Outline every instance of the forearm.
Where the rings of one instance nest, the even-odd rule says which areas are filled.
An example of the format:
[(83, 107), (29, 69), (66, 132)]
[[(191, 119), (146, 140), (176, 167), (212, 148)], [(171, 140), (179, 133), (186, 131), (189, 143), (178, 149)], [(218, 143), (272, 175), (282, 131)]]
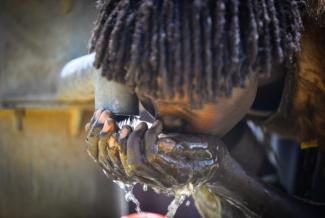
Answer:
[(88, 139), (90, 143), (88, 150), (95, 160), (103, 166), (108, 173), (115, 179), (144, 183), (162, 190), (182, 187), (186, 184), (191, 183), (195, 185), (203, 184), (208, 187), (211, 192), (226, 200), (228, 204), (235, 205), (251, 217), (318, 217), (314, 215), (323, 208), (307, 204), (279, 192), (265, 185), (253, 177), (249, 176), (231, 156), (226, 147), (219, 139), (208, 135), (185, 135), (175, 134), (161, 135), (162, 123), (157, 120), (149, 129), (145, 122), (138, 124), (134, 129), (127, 126), (116, 132), (116, 125), (112, 112), (99, 110), (94, 115), (88, 127), (90, 133)]
[(304, 203), (290, 196), (280, 192), (271, 187), (264, 184), (256, 178), (249, 176), (231, 156), (224, 145), (221, 149), (221, 155), (219, 155), (219, 166), (214, 175), (207, 184), (207, 187), (214, 193), (230, 202), (238, 207), (249, 216), (268, 217), (317, 217), (317, 214), (321, 208), (316, 207), (312, 205)]

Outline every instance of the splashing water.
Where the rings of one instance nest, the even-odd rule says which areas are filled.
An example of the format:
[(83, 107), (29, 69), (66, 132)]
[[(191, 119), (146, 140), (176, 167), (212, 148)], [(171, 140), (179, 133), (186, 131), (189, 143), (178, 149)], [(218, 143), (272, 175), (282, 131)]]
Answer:
[(133, 193), (134, 184), (126, 184), (120, 181), (116, 180), (114, 180), (114, 184), (115, 182), (125, 193), (125, 199), (127, 202), (131, 202), (135, 204), (136, 208), (135, 208), (137, 213), (143, 212), (141, 210), (141, 209), (139, 200), (137, 199)]
[[(196, 188), (195, 189), (192, 183), (190, 183), (181, 188), (176, 189), (174, 192), (175, 193), (174, 196), (175, 196), (172, 202), (169, 204), (166, 216), (168, 218), (173, 218), (176, 213), (178, 209), (188, 197), (189, 197), (195, 192)], [(187, 199), (186, 206), (189, 206), (190, 201), (188, 200)]]
[[(198, 185), (195, 187), (190, 183), (180, 188), (179, 187), (172, 190), (166, 190), (162, 191), (164, 193), (170, 196), (174, 196), (174, 198), (169, 205), (167, 210), (166, 217), (169, 218), (173, 218), (176, 213), (178, 209), (188, 197), (190, 197), (197, 189), (200, 185)], [(114, 181), (125, 193), (125, 198), (127, 202), (131, 201), (132, 202), (136, 205), (136, 210), (139, 214), (141, 212), (140, 203), (133, 193), (133, 188), (135, 184), (129, 185), (131, 184), (126, 184), (120, 181)], [(131, 116), (126, 119), (120, 122), (118, 122), (118, 126), (121, 128), (125, 125), (129, 125), (134, 127), (143, 121), (137, 116)], [(145, 184), (144, 183), (142, 187), (143, 191), (147, 191), (149, 187)], [(161, 191), (153, 187), (152, 188), (157, 194), (161, 194)], [(188, 199), (186, 202), (186, 206), (190, 206), (190, 202)], [(145, 122), (147, 123), (149, 128), (152, 126), (152, 123)]]
[(173, 200), (169, 205), (168, 207), (168, 211), (166, 215), (167, 218), (173, 218), (177, 211), (177, 210), (185, 200), (186, 198), (186, 196), (184, 195), (175, 195), (174, 199)]
[(134, 196), (133, 191), (133, 186), (134, 188), (133, 184), (132, 187), (131, 185), (129, 189), (128, 187), (128, 190), (125, 195), (125, 198), (127, 202), (131, 201), (132, 202), (136, 205), (136, 212), (139, 213), (141, 212), (140, 203), (136, 197)]
[[(172, 191), (170, 190), (166, 193), (169, 195), (174, 195), (174, 198), (169, 205), (167, 210), (166, 217), (169, 218), (173, 218), (175, 215), (178, 209), (183, 203), (186, 199), (186, 207), (190, 205), (190, 201), (188, 200), (187, 199), (189, 197), (195, 192), (196, 188), (194, 188), (193, 184), (190, 183), (185, 186), (181, 188), (177, 188), (177, 189)], [(124, 191), (125, 195), (125, 200), (128, 202), (132, 202), (135, 204), (137, 213), (142, 213), (139, 200), (137, 199), (133, 193), (133, 189), (135, 184), (128, 184), (121, 182), (123, 181), (114, 180), (114, 184), (115, 183)], [(147, 191), (148, 187), (145, 183), (142, 187), (144, 191)]]

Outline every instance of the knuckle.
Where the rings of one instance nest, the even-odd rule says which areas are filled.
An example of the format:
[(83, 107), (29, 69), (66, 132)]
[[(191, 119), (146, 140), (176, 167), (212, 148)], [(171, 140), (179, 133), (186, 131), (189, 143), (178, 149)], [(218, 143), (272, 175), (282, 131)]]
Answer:
[(110, 111), (106, 110), (104, 111), (100, 114), (98, 119), (103, 122), (106, 120), (110, 119), (112, 117), (112, 113)]

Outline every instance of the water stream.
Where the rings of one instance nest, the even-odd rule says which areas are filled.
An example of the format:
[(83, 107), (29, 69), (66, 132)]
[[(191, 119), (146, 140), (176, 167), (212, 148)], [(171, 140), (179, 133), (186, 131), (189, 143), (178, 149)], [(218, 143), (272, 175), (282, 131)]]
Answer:
[(141, 209), (139, 200), (137, 199), (133, 193), (133, 189), (135, 184), (126, 184), (120, 181), (116, 180), (114, 180), (114, 184), (115, 183), (124, 191), (125, 195), (124, 194), (125, 199), (127, 202), (131, 202), (135, 204), (136, 208), (136, 212), (139, 213), (141, 212)]
[[(188, 200), (187, 199), (193, 194), (194, 190), (192, 183), (180, 188), (177, 189), (173, 191), (168, 190), (167, 195), (172, 196), (174, 196), (174, 198), (170, 203), (167, 209), (166, 217), (169, 218), (173, 218), (175, 215), (178, 209), (185, 201), (186, 200), (186, 206), (190, 206), (190, 201)], [(120, 181), (116, 180), (113, 182), (115, 183), (123, 190), (125, 194), (124, 196), (126, 201), (134, 203), (136, 207), (136, 212), (138, 213), (142, 212), (139, 200), (136, 197), (133, 193), (133, 189), (135, 185), (136, 184), (126, 184)], [(147, 185), (142, 185), (143, 191), (147, 191), (148, 187)]]
[(168, 207), (166, 217), (169, 218), (173, 218), (176, 213), (178, 208), (181, 206), (184, 201), (185, 201), (186, 197), (185, 195), (175, 195), (174, 199), (171, 202)]
[[(183, 202), (193, 194), (196, 188), (191, 183), (179, 188), (175, 188), (172, 190), (167, 190), (169, 191), (164, 190), (164, 193), (168, 195), (169, 196), (174, 196), (174, 198), (170, 203), (167, 209), (166, 217), (169, 218), (173, 218), (176, 213), (178, 209), (183, 203)], [(136, 206), (136, 210), (139, 214), (141, 211), (140, 203), (133, 193), (133, 189), (135, 184), (126, 184), (120, 181), (113, 181), (123, 190), (125, 194), (125, 198), (127, 202), (133, 202)], [(120, 128), (124, 125), (129, 125), (133, 127), (134, 127), (142, 121), (136, 115), (118, 123), (118, 125)], [(142, 187), (143, 191), (147, 191), (148, 187), (145, 183)], [(188, 199), (186, 202), (186, 206), (190, 206), (190, 202)], [(160, 190), (152, 189), (158, 194), (160, 194)], [(150, 128), (152, 124), (147, 122), (145, 123), (147, 123), (149, 128)]]

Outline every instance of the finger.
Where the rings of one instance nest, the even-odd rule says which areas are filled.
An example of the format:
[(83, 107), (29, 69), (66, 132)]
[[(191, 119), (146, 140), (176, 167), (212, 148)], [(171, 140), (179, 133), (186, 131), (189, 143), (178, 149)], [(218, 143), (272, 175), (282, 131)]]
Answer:
[[(151, 153), (153, 154), (157, 153), (157, 150), (158, 148), (152, 145), (156, 145), (158, 139), (158, 135), (162, 132), (162, 124), (159, 120), (155, 121), (151, 127), (145, 134), (145, 149), (146, 153), (151, 154)], [(153, 149), (155, 150), (152, 150)]]
[(98, 133), (103, 127), (103, 123), (104, 125), (105, 121), (112, 117), (112, 113), (111, 112), (107, 110), (100, 109), (96, 111), (95, 111), (94, 115), (91, 120), (91, 126), (89, 130), (88, 135), (87, 137), (91, 137), (98, 134)]
[(140, 123), (130, 135), (127, 142), (127, 159), (128, 165), (127, 172), (130, 177), (136, 178), (140, 181), (157, 186), (164, 187), (171, 184), (164, 182), (164, 175), (160, 174), (157, 170), (153, 168), (146, 162), (146, 158), (144, 156), (144, 149), (143, 140), (145, 133), (148, 128), (145, 122)]
[(100, 115), (103, 110), (104, 109), (97, 109), (93, 114), (92, 119), (91, 117), (90, 123), (93, 124), (97, 119), (98, 121), (98, 119)]
[(108, 145), (106, 150), (107, 152), (107, 154), (114, 168), (114, 171), (116, 171), (120, 174), (124, 176), (126, 175), (123, 164), (122, 163), (120, 159), (120, 153), (119, 146), (117, 142), (117, 139), (115, 135), (111, 135), (108, 140), (107, 143)]
[(98, 157), (98, 146), (97, 146), (99, 139), (98, 137), (87, 137), (86, 140), (87, 145), (88, 143), (87, 151), (90, 156), (96, 161), (97, 161)]
[(99, 122), (103, 122), (102, 123), (107, 120), (113, 117), (113, 116), (112, 112), (108, 110), (104, 110), (99, 116), (98, 118)]
[[(100, 136), (99, 145), (98, 143), (99, 149), (99, 156), (101, 156), (106, 159), (108, 155), (107, 152), (107, 146), (109, 145), (109, 141), (108, 141), (111, 137), (117, 130), (117, 126), (114, 120), (110, 118), (108, 118), (108, 119), (104, 121), (104, 124), (99, 134)], [(106, 112), (102, 113), (103, 114)], [(105, 117), (106, 119), (106, 114)], [(117, 148), (112, 148), (115, 149)], [(114, 143), (113, 145), (115, 145)]]
[(109, 136), (118, 131), (118, 127), (116, 123), (112, 118), (108, 118), (108, 119), (104, 121), (104, 123), (100, 132), (100, 134), (108, 134)]
[(97, 119), (93, 124), (91, 124), (89, 129), (88, 131), (87, 138), (90, 137), (98, 137), (98, 136), (100, 132), (103, 127), (103, 123), (99, 123)]
[(164, 181), (165, 187), (168, 183), (170, 187), (172, 184), (176, 184), (177, 181), (171, 176), (170, 176), (168, 172), (170, 169), (168, 163), (164, 162), (163, 163), (159, 160), (159, 156), (158, 154), (159, 150), (159, 146), (157, 143), (158, 139), (158, 135), (162, 132), (162, 127), (163, 129), (162, 123), (158, 120), (156, 120), (151, 127), (145, 134), (145, 144), (144, 142), (146, 156), (146, 160), (155, 171), (158, 171), (159, 174), (165, 176), (160, 180)]
[(98, 144), (99, 138), (97, 133), (99, 133), (100, 129), (101, 128), (97, 125), (91, 122), (90, 122), (88, 126), (86, 123), (86, 131), (88, 131), (88, 133), (85, 141), (88, 145), (87, 150), (88, 154), (96, 161), (98, 160)]
[(105, 175), (113, 179), (114, 180), (118, 180), (122, 181), (127, 178), (125, 177), (114, 170), (114, 167), (113, 167), (111, 162), (108, 159), (107, 162), (107, 166), (104, 166), (102, 163), (98, 162), (99, 165), (102, 169)]
[(108, 134), (100, 134), (98, 144), (98, 160), (106, 169), (108, 166), (108, 161), (107, 144), (107, 140), (109, 136)]
[(107, 151), (107, 141), (110, 136), (116, 131), (117, 127), (117, 126), (114, 120), (108, 117), (109, 112), (105, 111), (98, 116), (102, 117), (107, 118), (104, 122), (100, 121), (100, 123), (97, 123), (97, 128), (96, 126), (93, 130), (93, 134), (89, 137), (99, 137), (98, 144), (98, 150), (97, 148), (98, 154), (98, 159), (105, 167), (107, 164), (107, 160), (108, 156)]
[(120, 130), (118, 136), (119, 153), (120, 160), (123, 166), (125, 173), (127, 169), (128, 168), (127, 155), (127, 144), (128, 138), (132, 131), (132, 129), (130, 126), (126, 125), (124, 125)]
[(131, 166), (133, 163), (137, 163), (143, 159), (143, 140), (142, 140), (146, 131), (148, 128), (146, 123), (144, 122), (142, 122), (138, 124), (135, 129), (130, 135), (127, 144), (127, 156), (128, 162)]
[(118, 139), (119, 137), (118, 143), (120, 147), (121, 153), (125, 155), (127, 154), (127, 140), (132, 131), (132, 128), (130, 126), (126, 125), (122, 126), (122, 127), (119, 132), (119, 135)]
[(98, 120), (100, 116), (104, 109), (98, 109), (94, 112), (94, 116), (95, 120)]

